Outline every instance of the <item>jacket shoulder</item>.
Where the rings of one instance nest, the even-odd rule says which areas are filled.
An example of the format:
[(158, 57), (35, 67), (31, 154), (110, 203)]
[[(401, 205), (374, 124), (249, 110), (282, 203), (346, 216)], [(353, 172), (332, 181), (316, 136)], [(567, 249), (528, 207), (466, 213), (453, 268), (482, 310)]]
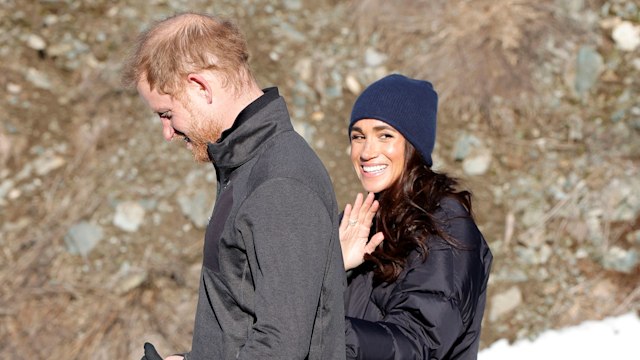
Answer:
[(322, 197), (335, 198), (331, 181), (328, 173), (321, 160), (307, 142), (295, 131), (286, 131), (270, 139), (263, 146), (262, 151), (258, 154), (252, 167), (250, 180), (256, 188), (260, 183), (275, 178), (287, 178), (302, 182)]

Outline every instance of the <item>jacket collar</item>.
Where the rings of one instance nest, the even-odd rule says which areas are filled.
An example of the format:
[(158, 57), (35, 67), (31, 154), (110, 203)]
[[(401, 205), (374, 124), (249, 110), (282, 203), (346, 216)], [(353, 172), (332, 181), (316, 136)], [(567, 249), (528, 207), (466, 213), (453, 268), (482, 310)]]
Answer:
[(266, 140), (281, 132), (293, 130), (284, 99), (280, 96), (277, 87), (263, 89), (264, 94), (255, 100), (239, 113), (231, 128), (224, 131), (217, 142), (208, 144), (207, 148), (209, 157), (216, 168), (234, 168), (241, 165), (253, 157), (257, 151)]

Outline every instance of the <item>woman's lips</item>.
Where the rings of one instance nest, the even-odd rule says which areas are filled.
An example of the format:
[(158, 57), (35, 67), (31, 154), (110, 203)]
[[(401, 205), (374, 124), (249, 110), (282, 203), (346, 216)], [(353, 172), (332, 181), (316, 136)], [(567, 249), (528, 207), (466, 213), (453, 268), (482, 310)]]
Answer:
[(364, 174), (369, 175), (375, 176), (380, 174), (389, 166), (385, 165), (362, 165), (361, 167)]

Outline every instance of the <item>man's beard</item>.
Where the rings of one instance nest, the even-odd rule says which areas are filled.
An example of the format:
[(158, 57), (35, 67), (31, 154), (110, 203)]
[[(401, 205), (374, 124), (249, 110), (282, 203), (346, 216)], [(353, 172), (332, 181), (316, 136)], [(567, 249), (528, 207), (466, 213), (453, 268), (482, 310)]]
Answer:
[(191, 114), (192, 119), (191, 123), (192, 125), (188, 136), (194, 158), (198, 162), (208, 162), (212, 160), (209, 157), (207, 149), (207, 144), (216, 142), (222, 134), (221, 124), (221, 120), (213, 118), (206, 119), (205, 116), (195, 114)]

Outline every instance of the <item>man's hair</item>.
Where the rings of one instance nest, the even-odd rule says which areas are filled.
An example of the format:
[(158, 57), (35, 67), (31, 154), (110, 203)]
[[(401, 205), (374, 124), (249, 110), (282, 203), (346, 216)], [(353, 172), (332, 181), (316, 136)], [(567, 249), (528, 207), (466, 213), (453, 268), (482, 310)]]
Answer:
[(236, 25), (230, 21), (203, 14), (191, 13), (182, 13), (157, 22), (151, 27), (139, 35), (129, 58), (124, 66), (122, 78), (123, 86), (134, 87), (142, 80), (146, 80), (152, 90), (175, 96), (180, 95), (184, 89), (184, 81), (188, 74), (212, 69), (223, 76), (225, 86), (230, 84), (237, 90), (242, 87), (243, 83), (253, 78), (248, 63), (249, 56), (246, 40)]

